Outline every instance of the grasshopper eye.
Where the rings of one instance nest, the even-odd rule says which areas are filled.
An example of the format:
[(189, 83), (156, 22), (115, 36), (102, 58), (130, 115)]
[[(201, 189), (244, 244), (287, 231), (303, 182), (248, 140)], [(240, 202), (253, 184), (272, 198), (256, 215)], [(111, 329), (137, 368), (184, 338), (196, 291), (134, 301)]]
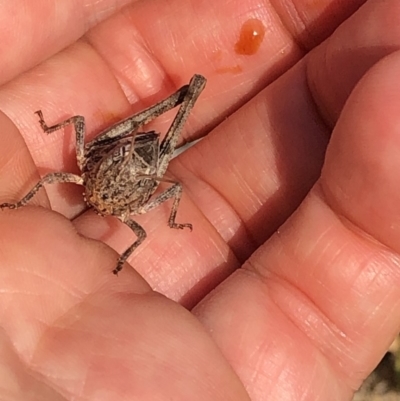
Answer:
[(101, 199), (104, 200), (108, 200), (109, 199), (109, 195), (107, 194), (102, 194)]

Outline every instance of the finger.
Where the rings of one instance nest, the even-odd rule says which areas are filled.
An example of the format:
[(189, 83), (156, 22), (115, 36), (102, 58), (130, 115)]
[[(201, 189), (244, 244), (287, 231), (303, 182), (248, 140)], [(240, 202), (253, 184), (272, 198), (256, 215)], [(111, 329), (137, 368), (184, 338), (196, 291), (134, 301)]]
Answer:
[(321, 179), (296, 212), (269, 241), (254, 254), (244, 268), (235, 273), (195, 310), (223, 351), (250, 392), (251, 400), (262, 400), (266, 392), (271, 399), (338, 400), (351, 399), (352, 393), (377, 363), (400, 328), (400, 300), (398, 288), (400, 284), (400, 249), (398, 228), (396, 224), (399, 208), (400, 187), (398, 181), (400, 139), (398, 118), (400, 85), (397, 79), (400, 63), (400, 53), (398, 52), (380, 63), (369, 72), (352, 94), (342, 113), (329, 147)]
[(28, 0), (20, 0), (11, 2), (3, 2), (0, 8), (0, 35), (2, 39), (2, 59), (8, 62), (3, 63), (0, 72), (0, 84), (8, 81), (74, 42), (79, 38), (92, 26), (114, 13), (133, 0), (121, 0), (117, 2), (108, 0), (99, 2), (90, 0), (85, 2), (73, 2), (61, 0), (56, 3), (43, 0), (32, 2)]
[(369, 1), (364, 6), (342, 25), (328, 41), (325, 46), (321, 46), (315, 49), (310, 56), (307, 73), (311, 93), (319, 112), (328, 126), (332, 127), (336, 122), (349, 95), (362, 76), (377, 62), (386, 56), (399, 49), (399, 3), (394, 0), (387, 0), (380, 2)]

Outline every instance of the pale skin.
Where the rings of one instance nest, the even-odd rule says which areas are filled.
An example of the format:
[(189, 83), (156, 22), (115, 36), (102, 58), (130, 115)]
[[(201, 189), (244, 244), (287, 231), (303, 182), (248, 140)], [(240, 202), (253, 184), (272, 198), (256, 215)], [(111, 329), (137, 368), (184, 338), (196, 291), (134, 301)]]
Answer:
[[(207, 86), (188, 120), (182, 140), (195, 140), (223, 120), (203, 141), (170, 163), (170, 176), (182, 183), (184, 190), (177, 218), (192, 223), (194, 231), (169, 229), (168, 223), (169, 202), (136, 219), (149, 235), (117, 278), (109, 272), (119, 252), (131, 243), (134, 235), (124, 224), (85, 211), (79, 185), (48, 186), (37, 194), (30, 206), (0, 213), (0, 398), (20, 400), (278, 400), (350, 400), (354, 391), (378, 362), (400, 328), (400, 156), (399, 114), (400, 106), (399, 1), (296, 2), (296, 13), (284, 14), (290, 5), (273, 10), (268, 2), (174, 1), (173, 12), (164, 0), (86, 2), (83, 8), (69, 7), (69, 1), (57, 1), (57, 18), (52, 18), (51, 2), (18, 1), (0, 9), (2, 37), (9, 45), (3, 48), (4, 64), (0, 70), (0, 162), (0, 202), (18, 201), (42, 176), (51, 171), (77, 171), (71, 129), (44, 136), (33, 112), (41, 108), (49, 122), (56, 122), (77, 114), (85, 116), (89, 139), (116, 120), (153, 104), (181, 86), (196, 72), (207, 77)], [(259, 51), (251, 56), (236, 56), (234, 46), (247, 11), (252, 19), (255, 10), (268, 29)], [(164, 131), (169, 121), (163, 119), (151, 128)], [(25, 35), (16, 34), (23, 20)]]

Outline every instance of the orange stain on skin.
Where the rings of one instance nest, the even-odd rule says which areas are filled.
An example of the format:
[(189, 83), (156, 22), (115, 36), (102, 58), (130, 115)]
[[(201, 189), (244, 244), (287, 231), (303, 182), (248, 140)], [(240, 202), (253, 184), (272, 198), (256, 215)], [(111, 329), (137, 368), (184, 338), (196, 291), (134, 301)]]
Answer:
[(265, 28), (262, 22), (258, 19), (250, 19), (244, 22), (241, 28), (239, 39), (234, 48), (236, 53), (242, 55), (251, 55), (255, 54), (258, 50), (263, 40), (265, 33)]
[(216, 71), (217, 73), (222, 74), (230, 73), (233, 74), (238, 74), (242, 72), (243, 72), (243, 68), (239, 65), (234, 65), (236, 66), (229, 67), (225, 67), (217, 68)]

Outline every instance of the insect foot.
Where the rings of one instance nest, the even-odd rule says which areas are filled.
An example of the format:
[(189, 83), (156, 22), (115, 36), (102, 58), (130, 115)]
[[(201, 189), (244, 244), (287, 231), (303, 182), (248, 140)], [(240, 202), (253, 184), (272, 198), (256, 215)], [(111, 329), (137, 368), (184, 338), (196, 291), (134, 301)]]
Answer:
[(193, 228), (192, 224), (188, 223), (182, 224), (176, 223), (172, 223), (174, 224), (170, 225), (170, 228), (180, 229), (189, 228), (191, 232), (192, 230), (193, 232)]
[(0, 209), (2, 210), (6, 208), (13, 209), (19, 208), (17, 204), (5, 203), (4, 203), (0, 205)]
[[(202, 75), (194, 75), (188, 85), (183, 86), (170, 96), (154, 105), (115, 124), (103, 131), (91, 141), (85, 143), (85, 120), (83, 116), (73, 116), (66, 120), (51, 126), (46, 124), (42, 111), (36, 111), (42, 129), (47, 135), (70, 124), (74, 126), (76, 145), (76, 157), (80, 175), (63, 172), (55, 172), (45, 175), (19, 202), (0, 204), (0, 208), (15, 209), (26, 205), (44, 184), (59, 183), (74, 183), (84, 186), (84, 198), (89, 206), (102, 216), (109, 215), (117, 217), (137, 235), (137, 240), (121, 254), (113, 271), (117, 275), (133, 251), (146, 239), (146, 231), (130, 217), (146, 213), (172, 198), (173, 203), (168, 223), (169, 227), (179, 229), (188, 228), (192, 230), (191, 223), (176, 223), (175, 219), (182, 194), (182, 184), (163, 178), (172, 157), (184, 125), (194, 105), (205, 86), (206, 80)], [(160, 142), (160, 134), (153, 131), (140, 131), (144, 125), (177, 106), (179, 108), (164, 138)], [(154, 193), (162, 181), (173, 185), (153, 198)]]

